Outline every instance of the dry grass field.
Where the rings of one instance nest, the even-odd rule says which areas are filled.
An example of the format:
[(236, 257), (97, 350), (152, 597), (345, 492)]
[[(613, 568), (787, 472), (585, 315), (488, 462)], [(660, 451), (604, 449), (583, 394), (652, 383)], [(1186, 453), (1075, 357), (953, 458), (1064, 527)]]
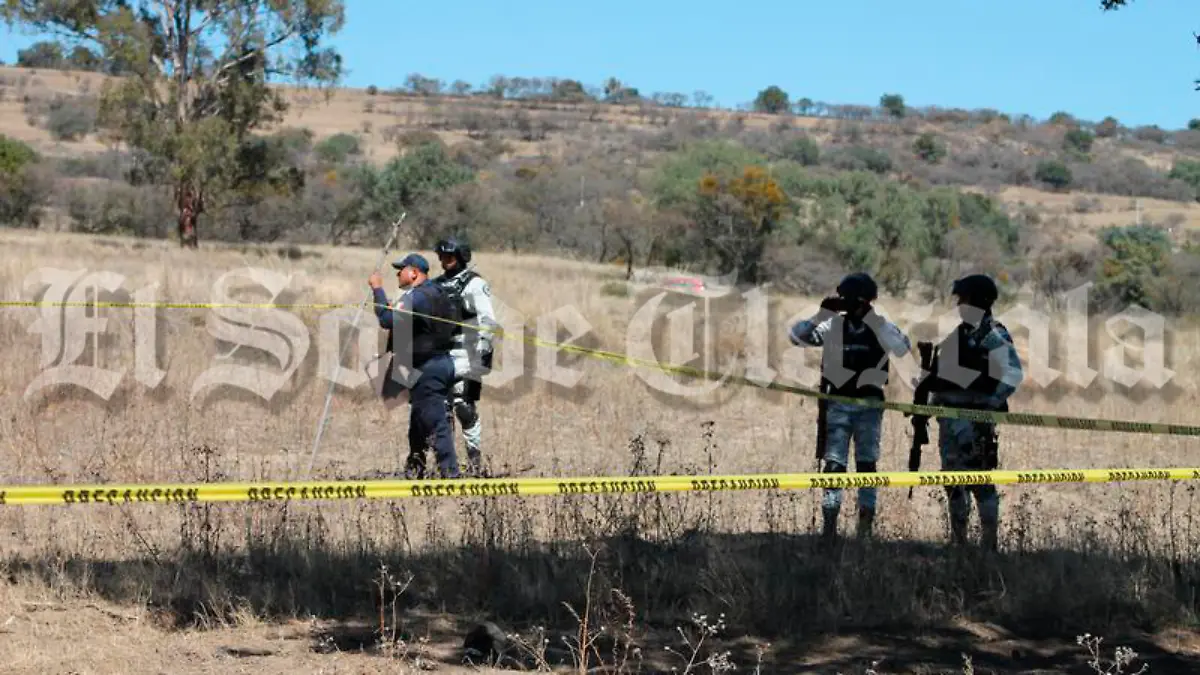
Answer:
[[(1200, 551), (1194, 484), (1130, 484), (1003, 487), (1002, 555), (993, 559), (947, 548), (943, 495), (934, 489), (881, 491), (878, 539), (825, 553), (817, 545), (819, 492), (785, 492), (181, 505), (13, 506), (0, 511), (0, 670), (7, 673), (80, 672), (463, 672), (461, 638), (471, 623), (490, 619), (523, 641), (506, 668), (574, 670), (581, 640), (593, 672), (718, 672), (732, 662), (740, 672), (899, 673), (964, 672), (964, 654), (976, 673), (1092, 672), (1078, 634), (1101, 635), (1106, 660), (1118, 644), (1136, 649), (1152, 673), (1198, 672), (1200, 647), (1194, 628)], [(133, 310), (103, 308), (112, 336), (82, 350), (82, 359), (125, 372), (107, 402), (70, 386), (24, 395), (48, 358), (34, 322), (59, 320), (34, 307), (1, 310), (0, 457), (5, 484), (238, 481), (303, 479), (328, 384), (318, 360), (325, 310), (295, 310), (312, 342), (294, 374), (270, 402), (229, 386), (193, 394), (192, 385), (207, 368), (232, 362), (279, 375), (284, 363), (247, 345), (230, 357), (209, 309), (163, 309), (156, 312), (157, 366), (166, 376), (153, 390), (134, 379)], [(484, 394), (485, 453), (495, 468), (534, 466), (525, 476), (811, 471), (816, 405), (810, 398), (728, 386), (691, 402), (658, 394), (628, 368), (563, 352), (557, 362), (584, 373), (576, 388), (559, 388), (535, 377), (540, 349), (524, 346), (524, 376)], [(277, 302), (349, 304), (363, 300), (374, 250), (205, 245), (194, 253), (169, 243), (12, 230), (1, 232), (0, 296), (28, 300), (39, 290), (26, 279), (41, 269), (109, 271), (125, 275), (125, 293), (157, 283), (159, 300), (211, 302), (217, 278), (247, 268), (272, 271), (288, 282)], [(526, 336), (537, 336), (539, 315), (572, 306), (593, 328), (578, 344), (623, 352), (629, 320), (652, 289), (622, 296), (619, 269), (540, 257), (481, 253), (476, 258), (503, 308), (501, 321), (523, 316)], [(1090, 332), (1091, 366), (1103, 372), (1087, 392), (1029, 382), (1014, 402), (1014, 410), (1194, 423), (1200, 331), (1173, 324), (1167, 359), (1177, 376), (1164, 390), (1104, 385), (1103, 360), (1112, 343), (1098, 316)], [(1002, 468), (1197, 466), (1195, 439), (1003, 427)], [(314, 469), (315, 478), (367, 477), (394, 473), (405, 451), (406, 408), (385, 408), (365, 387), (338, 390)], [(789, 321), (814, 309), (817, 298), (771, 297), (771, 366), (797, 365), (783, 335)], [(905, 470), (911, 431), (903, 415), (887, 414), (881, 470)], [(746, 346), (738, 331), (744, 317), (732, 310), (721, 318), (718, 353), (727, 357)], [(882, 310), (918, 339), (933, 338), (936, 320), (915, 326), (886, 298)], [(234, 301), (265, 302), (271, 299), (245, 275), (234, 277)], [(852, 535), (855, 495), (849, 492), (843, 506), (843, 530)], [(1061, 368), (1066, 339), (1057, 331), (1050, 365)], [(907, 401), (912, 393), (896, 375), (891, 396)], [(936, 468), (936, 433), (922, 465)], [(371, 336), (379, 332), (369, 314), (360, 324)], [(693, 616), (720, 627), (706, 635)]]

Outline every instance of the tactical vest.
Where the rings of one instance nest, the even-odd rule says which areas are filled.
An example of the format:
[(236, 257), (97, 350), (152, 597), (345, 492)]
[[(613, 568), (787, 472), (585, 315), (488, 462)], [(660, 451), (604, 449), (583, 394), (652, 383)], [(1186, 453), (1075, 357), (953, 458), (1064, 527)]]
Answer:
[[(948, 359), (965, 373), (954, 372), (958, 377), (951, 379), (951, 374), (938, 363), (939, 376), (939, 389), (943, 391), (969, 391), (991, 396), (1002, 383), (992, 375), (989, 352), (984, 346), (983, 341), (995, 326), (1004, 329), (1004, 325), (987, 316), (978, 328), (973, 327), (965, 322), (959, 325), (954, 334), (948, 337), (939, 350), (939, 360), (943, 358)], [(966, 386), (953, 380), (960, 378), (970, 378), (973, 374), (974, 378)], [(957, 350), (957, 354), (952, 354), (945, 349), (952, 343)]]
[[(439, 280), (439, 284), (452, 299), (457, 306), (461, 322), (465, 322), (475, 319), (478, 314), (467, 307), (464, 297), (465, 287), (479, 275), (472, 270), (466, 269), (453, 276), (443, 275)], [(455, 334), (462, 333), (462, 326), (456, 326)]]
[(414, 293), (424, 294), (430, 302), (430, 316), (413, 316), (412, 345), (412, 358), (414, 367), (418, 367), (422, 363), (433, 356), (440, 354), (447, 354), (454, 347), (453, 338), (456, 324), (430, 317), (459, 321), (457, 306), (449, 295), (435, 284), (414, 288)]
[[(859, 324), (862, 330), (851, 332), (851, 320), (841, 317), (842, 330), (841, 349), (836, 352), (831, 351), (828, 337), (823, 355), (823, 374), (822, 378), (826, 391), (835, 395), (859, 398), (884, 398), (883, 386), (888, 382), (889, 364), (886, 352), (872, 329), (864, 324)], [(846, 374), (846, 370), (853, 373), (840, 384), (829, 378), (836, 378), (840, 381)], [(836, 360), (840, 355), (840, 363)]]

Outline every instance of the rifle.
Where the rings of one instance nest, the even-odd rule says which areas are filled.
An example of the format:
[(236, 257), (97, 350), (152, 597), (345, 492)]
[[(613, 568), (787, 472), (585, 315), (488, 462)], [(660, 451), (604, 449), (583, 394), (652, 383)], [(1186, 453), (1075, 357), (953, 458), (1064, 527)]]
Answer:
[[(826, 436), (825, 429), (827, 421), (827, 414), (828, 400), (824, 398), (818, 398), (818, 414), (816, 428), (817, 436), (816, 440), (815, 457), (820, 469), (820, 463), (824, 458), (826, 450)], [(831, 385), (823, 377), (819, 387), (820, 393), (825, 394), (831, 390)]]
[[(917, 342), (922, 374), (914, 392), (914, 405), (928, 405), (930, 391), (934, 377), (932, 373), (934, 354), (934, 347), (932, 342)], [(913, 438), (909, 457), (908, 468), (912, 473), (919, 470), (922, 451), (923, 446), (929, 442), (928, 425), (929, 416), (925, 415), (910, 414), (913, 431)], [(912, 498), (912, 487), (910, 486), (907, 498)]]

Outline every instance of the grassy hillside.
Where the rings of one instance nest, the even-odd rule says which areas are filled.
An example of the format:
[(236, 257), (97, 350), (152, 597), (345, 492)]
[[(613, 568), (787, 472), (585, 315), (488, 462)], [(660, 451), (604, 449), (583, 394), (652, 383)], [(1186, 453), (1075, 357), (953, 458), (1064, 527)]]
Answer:
[[(1091, 279), (1105, 287), (1103, 260), (1117, 254), (1126, 234), (1153, 248), (1157, 264), (1109, 287), (1106, 303), (1140, 302), (1165, 312), (1191, 307), (1192, 299), (1167, 298), (1151, 279), (1165, 276), (1184, 287), (1198, 265), (1189, 247), (1200, 220), (1200, 130), (1125, 129), (1117, 120), (1080, 121), (1063, 112), (1043, 121), (998, 112), (907, 108), (901, 100), (882, 98), (880, 106), (822, 104), (804, 100), (777, 114), (680, 106), (683, 97), (622, 95), (613, 101), (561, 96), (540, 81), (511, 79), (503, 96), (460, 85), (454, 95), (414, 78), (411, 90), (283, 90), (289, 106), (281, 122), (242, 143), (250, 167), (237, 183), (210, 197), (200, 225), (201, 239), (375, 245), (399, 209), (411, 212), (405, 236), (418, 246), (450, 232), (468, 235), (478, 249), (537, 252), (628, 267), (667, 265), (717, 273), (737, 272), (743, 282), (766, 281), (806, 293), (825, 289), (847, 269), (867, 269), (882, 278), (893, 296), (940, 295), (949, 277), (971, 267), (1005, 278), (1006, 292), (1048, 295), (1061, 291), (1063, 268), (1073, 283)], [(97, 99), (106, 79), (94, 73), (4, 67), (0, 72), (0, 133), (37, 152), (11, 208), (0, 220), (52, 229), (171, 238), (175, 216), (169, 192), (145, 158), (109, 141), (95, 123)]]

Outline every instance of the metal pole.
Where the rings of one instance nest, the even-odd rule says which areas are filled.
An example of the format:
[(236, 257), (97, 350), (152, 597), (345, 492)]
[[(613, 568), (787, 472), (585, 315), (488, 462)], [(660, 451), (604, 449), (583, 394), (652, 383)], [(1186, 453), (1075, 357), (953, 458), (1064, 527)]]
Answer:
[[(336, 369), (342, 365), (349, 347), (355, 341), (352, 339), (343, 344), (337, 363), (333, 367), (333, 371), (330, 376), (330, 384), (324, 404), (324, 408), (319, 421), (306, 473), (307, 478), (311, 478), (312, 470), (323, 434), (330, 408), (333, 394), (336, 386)], [(406, 217), (405, 211), (393, 225), (390, 237), (381, 252), (373, 271), (378, 271), (382, 266), (391, 248), (397, 237), (399, 227)], [(359, 305), (351, 326), (356, 330), (359, 320), (367, 304), (373, 300), (373, 293), (369, 293), (367, 298)]]

